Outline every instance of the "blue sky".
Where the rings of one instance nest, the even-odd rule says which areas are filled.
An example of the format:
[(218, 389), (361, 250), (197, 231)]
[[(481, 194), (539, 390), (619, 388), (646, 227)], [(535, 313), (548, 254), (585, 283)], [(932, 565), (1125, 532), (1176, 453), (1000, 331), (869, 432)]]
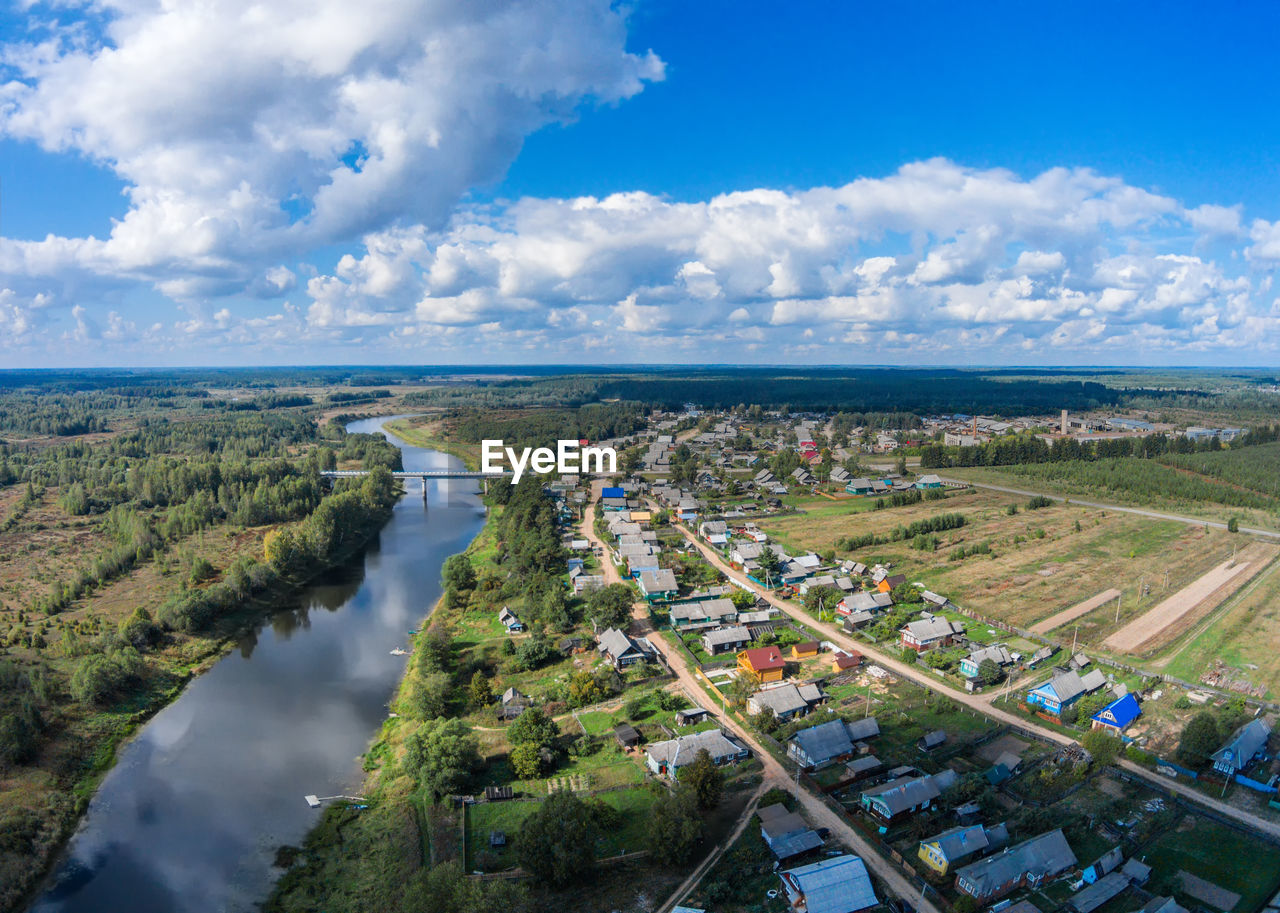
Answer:
[(103, 364), (718, 362), (1021, 364), (1275, 364), (1280, 331), (1275, 273), (1280, 253), (1280, 64), (1271, 46), (1280, 8), (1265, 3), (1084, 5), (641, 2), (625, 7), (589, 0), (449, 5), (407, 2), (372, 12), (286, 0), (265, 9), (240, 1), (172, 8), (124, 3), (7, 7), (0, 25), (0, 361), (12, 366)]

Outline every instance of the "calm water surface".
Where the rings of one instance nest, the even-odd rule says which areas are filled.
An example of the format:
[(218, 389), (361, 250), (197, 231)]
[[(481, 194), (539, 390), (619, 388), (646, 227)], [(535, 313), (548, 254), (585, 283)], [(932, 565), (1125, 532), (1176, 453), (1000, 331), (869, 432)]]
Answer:
[[(306, 806), (303, 795), (351, 794), (362, 781), (357, 759), (387, 714), (387, 704), (404, 669), (406, 657), (391, 656), (440, 595), (440, 569), (446, 557), (465, 548), (484, 522), (475, 481), (429, 482), (429, 506), (425, 509), (417, 482), (411, 480), (390, 521), (362, 557), (306, 590), (294, 606), (282, 610), (186, 689), (179, 699), (156, 715), (121, 753), (118, 763), (105, 778), (49, 887), (31, 908), (40, 913), (160, 913), (252, 910), (267, 894), (278, 871), (271, 867), (277, 846), (299, 843), (319, 814)], [(461, 466), (454, 457), (401, 444), (406, 470)], [(378, 432), (386, 418), (350, 424), (350, 431)]]

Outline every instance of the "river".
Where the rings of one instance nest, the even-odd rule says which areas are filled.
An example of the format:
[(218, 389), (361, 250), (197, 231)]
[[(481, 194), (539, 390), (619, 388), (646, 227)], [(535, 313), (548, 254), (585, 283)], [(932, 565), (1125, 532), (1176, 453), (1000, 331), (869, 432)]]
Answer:
[[(318, 817), (303, 796), (353, 794), (363, 779), (358, 758), (384, 719), (408, 657), (394, 655), (440, 595), (440, 571), (445, 557), (464, 549), (484, 524), (476, 481), (430, 482), (426, 508), (416, 482), (410, 481), (389, 522), (361, 556), (306, 588), (296, 601), (269, 618), (159, 713), (120, 751), (117, 763), (103, 780), (47, 888), (31, 909), (40, 913), (167, 913), (252, 910), (266, 897), (279, 870), (272, 867), (278, 846), (299, 843)], [(455, 457), (406, 445), (392, 437), (402, 450), (406, 470), (462, 466)], [(388, 418), (354, 421), (350, 431), (377, 432)]]

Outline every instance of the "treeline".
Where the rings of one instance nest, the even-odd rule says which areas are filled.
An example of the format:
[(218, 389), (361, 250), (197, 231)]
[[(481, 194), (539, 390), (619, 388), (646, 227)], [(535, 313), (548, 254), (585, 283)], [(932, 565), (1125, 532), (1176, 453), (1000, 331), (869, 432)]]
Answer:
[[(983, 444), (970, 447), (949, 447), (939, 444), (926, 445), (921, 450), (921, 469), (979, 466), (1004, 466), (1027, 463), (1088, 461), (1130, 457), (1148, 459), (1174, 454), (1214, 452), (1222, 449), (1222, 443), (1217, 437), (1196, 441), (1184, 436), (1159, 433), (1141, 437), (1118, 438), (1081, 441), (1070, 437), (1054, 439), (1051, 443), (1035, 435), (1027, 434), (993, 439)], [(1257, 438), (1246, 435), (1232, 446), (1248, 446), (1248, 442)]]
[[(966, 517), (959, 513), (942, 513), (895, 527), (883, 536), (872, 533), (837, 538), (833, 544), (840, 551), (849, 552), (897, 541), (914, 540), (916, 548), (925, 548), (926, 541), (922, 538), (936, 533), (963, 527), (966, 523)], [(930, 550), (935, 550), (938, 544), (937, 539), (932, 539), (927, 542)]]
[(1202, 453), (1165, 456), (1162, 461), (1176, 467), (1189, 470), (1280, 499), (1280, 443), (1263, 443), (1255, 447), (1238, 447), (1234, 441), (1230, 450)]
[(538, 409), (514, 412), (454, 412), (446, 415), (446, 422), (452, 434), (465, 441), (479, 441), (487, 439), (504, 440), (508, 446), (553, 446), (558, 439), (584, 439), (594, 442), (635, 433), (646, 426), (645, 409), (636, 403), (585, 404), (576, 409)]
[(1276, 508), (1278, 500), (1274, 497), (1173, 468), (1159, 461), (1128, 457), (1127, 458), (1061, 463), (1022, 464), (1006, 467), (1005, 471), (1033, 480), (1073, 484), (1090, 488), (1103, 488), (1139, 499), (1148, 499), (1154, 495), (1185, 501), (1207, 501), (1229, 506), (1267, 510)]

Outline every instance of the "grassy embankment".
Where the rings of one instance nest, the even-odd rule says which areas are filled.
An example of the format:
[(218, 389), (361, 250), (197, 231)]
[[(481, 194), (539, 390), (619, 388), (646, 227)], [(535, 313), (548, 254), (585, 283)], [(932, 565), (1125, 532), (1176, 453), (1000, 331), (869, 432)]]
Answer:
[(455, 439), (450, 436), (442, 420), (437, 417), (424, 415), (398, 419), (386, 423), (385, 429), (410, 445), (444, 452), (457, 457), (470, 469), (477, 469), (480, 464), (480, 444)]

